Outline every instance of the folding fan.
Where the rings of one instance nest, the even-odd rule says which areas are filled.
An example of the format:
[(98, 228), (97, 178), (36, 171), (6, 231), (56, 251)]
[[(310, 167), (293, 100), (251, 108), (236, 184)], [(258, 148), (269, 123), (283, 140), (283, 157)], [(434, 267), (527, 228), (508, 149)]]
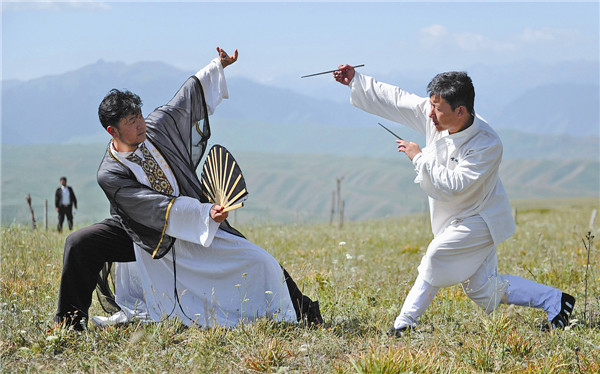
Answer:
[(246, 189), (245, 181), (238, 165), (231, 153), (224, 147), (217, 144), (211, 148), (206, 158), (201, 175), (201, 180), (204, 193), (210, 202), (224, 207), (222, 212), (230, 211), (242, 207), (244, 202), (247, 198), (248, 193)]

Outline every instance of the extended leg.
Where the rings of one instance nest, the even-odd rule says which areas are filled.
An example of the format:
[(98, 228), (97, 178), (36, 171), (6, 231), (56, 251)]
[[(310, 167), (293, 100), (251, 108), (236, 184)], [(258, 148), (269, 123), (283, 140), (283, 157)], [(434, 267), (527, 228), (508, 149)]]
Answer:
[[(563, 328), (568, 325), (570, 316), (574, 308), (575, 300), (573, 296), (563, 293), (561, 290), (520, 277), (511, 275), (502, 275), (503, 280), (507, 283), (506, 301), (504, 303), (543, 309), (548, 315), (548, 320), (553, 328)], [(544, 324), (543, 328), (549, 326)]]
[(394, 329), (399, 330), (403, 330), (417, 326), (417, 320), (425, 311), (430, 304), (440, 288), (432, 286), (428, 283), (420, 276), (418, 276), (412, 288), (406, 298), (400, 313), (394, 323)]
[(99, 271), (105, 262), (126, 262), (135, 260), (132, 241), (127, 234), (116, 221), (110, 219), (79, 230), (66, 237), (63, 261), (63, 268), (60, 286), (57, 311), (54, 320), (58, 322), (63, 322), (77, 330), (82, 330), (86, 322), (81, 320), (88, 317), (88, 310), (91, 304), (93, 290), (95, 289)]
[(62, 228), (65, 216), (65, 213), (63, 208), (61, 204), (58, 209), (58, 219), (57, 230), (58, 232), (62, 232)]
[(72, 209), (72, 205), (68, 205), (70, 206), (65, 207), (65, 212), (69, 229), (70, 230), (74, 229), (73, 228), (73, 218)]

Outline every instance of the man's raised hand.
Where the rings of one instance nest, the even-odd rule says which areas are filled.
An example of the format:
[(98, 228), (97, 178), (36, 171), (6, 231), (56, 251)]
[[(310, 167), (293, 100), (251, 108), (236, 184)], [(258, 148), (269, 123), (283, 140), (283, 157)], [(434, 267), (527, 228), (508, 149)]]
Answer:
[(237, 60), (238, 56), (238, 51), (239, 50), (235, 49), (233, 56), (229, 56), (226, 51), (222, 49), (219, 47), (217, 47), (218, 55), (219, 53), (219, 58), (223, 68), (234, 63)]

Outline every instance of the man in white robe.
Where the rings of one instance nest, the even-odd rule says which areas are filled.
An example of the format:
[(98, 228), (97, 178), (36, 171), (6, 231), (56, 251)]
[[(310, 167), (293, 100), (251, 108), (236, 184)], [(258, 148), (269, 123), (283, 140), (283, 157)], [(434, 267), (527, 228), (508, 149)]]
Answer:
[(404, 331), (416, 327), (418, 318), (423, 314), (440, 288), (460, 283), (468, 297), (489, 314), (496, 309), (499, 303), (511, 304), (541, 308), (548, 313), (548, 326), (559, 328), (566, 327), (575, 302), (573, 297), (557, 289), (516, 276), (498, 274), (497, 265), (496, 246), (514, 234), (515, 226), (508, 199), (498, 175), (502, 154), (502, 145), (498, 136), (483, 118), (474, 113), (474, 100), (475, 94), (472, 82), (466, 73), (452, 72), (438, 74), (428, 85), (429, 98), (422, 98), (358, 73), (350, 65), (340, 65), (333, 78), (351, 89), (351, 103), (362, 110), (405, 125), (426, 135), (426, 147), (422, 149), (414, 142), (397, 139), (399, 152), (405, 153), (413, 163), (417, 175), (415, 180), (428, 196), (434, 237), (418, 268), (418, 276), (389, 334), (400, 337)]
[(108, 318), (94, 318), (94, 322), (101, 324), (124, 322), (133, 318), (156, 321), (176, 317), (188, 325), (229, 327), (264, 316), (280, 321), (296, 321), (303, 318), (310, 323), (322, 323), (318, 305), (300, 292), (289, 275), (270, 254), (246, 239), (226, 222), (228, 213), (222, 212), (219, 206), (209, 203), (203, 193), (196, 171), (210, 136), (208, 117), (228, 94), (223, 68), (237, 60), (237, 51), (231, 57), (218, 47), (219, 57), (186, 81), (169, 103), (156, 109), (145, 120), (141, 115), (141, 99), (128, 91), (111, 90), (99, 106), (99, 120), (112, 137), (98, 172), (98, 181), (110, 202), (112, 218), (70, 235), (66, 240), (58, 308), (55, 319), (76, 329), (84, 328), (96, 276), (104, 261), (121, 262), (117, 268), (116, 299), (122, 311)]

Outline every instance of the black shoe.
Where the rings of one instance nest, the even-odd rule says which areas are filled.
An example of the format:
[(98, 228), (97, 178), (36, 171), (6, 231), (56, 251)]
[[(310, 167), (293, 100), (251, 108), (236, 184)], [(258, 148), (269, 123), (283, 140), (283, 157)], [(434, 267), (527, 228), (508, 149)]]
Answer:
[(65, 328), (63, 329), (72, 330), (77, 332), (81, 332), (87, 330), (87, 323), (86, 319), (78, 316), (63, 316), (55, 315), (53, 319), (54, 325), (48, 329)]
[(403, 336), (406, 332), (414, 330), (415, 329), (411, 326), (404, 326), (400, 328), (398, 328), (392, 327), (387, 333), (388, 336), (393, 337), (399, 338)]
[(551, 321), (552, 328), (554, 329), (558, 328), (563, 329), (569, 325), (569, 319), (572, 312), (574, 308), (575, 302), (575, 298), (568, 294), (562, 292), (561, 303), (561, 310), (557, 316)]
[(308, 297), (302, 294), (302, 298), (298, 306), (297, 313), (300, 312), (297, 315), (298, 322), (304, 322), (307, 326), (320, 325), (324, 323), (321, 315), (318, 301), (313, 301)]
[(311, 325), (319, 325), (323, 324), (323, 320), (321, 315), (318, 301), (314, 301), (309, 304), (307, 313), (306, 314), (306, 319), (308, 324)]
[(541, 326), (541, 329), (546, 331), (550, 329), (550, 327), (553, 329), (563, 329), (569, 325), (569, 319), (574, 307), (575, 303), (575, 298), (568, 294), (562, 292), (561, 303), (561, 310), (557, 316), (552, 319), (549, 323), (546, 323)]

